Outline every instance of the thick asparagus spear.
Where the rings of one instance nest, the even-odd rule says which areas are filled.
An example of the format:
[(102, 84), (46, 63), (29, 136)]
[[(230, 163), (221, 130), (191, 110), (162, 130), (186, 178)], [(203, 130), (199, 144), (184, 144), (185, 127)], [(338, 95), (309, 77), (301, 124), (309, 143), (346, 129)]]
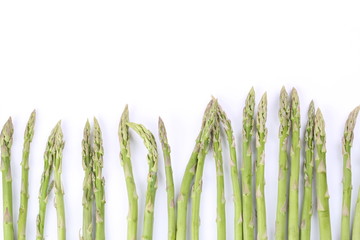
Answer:
[(300, 162), (300, 113), (299, 98), (296, 89), (293, 89), (291, 93), (291, 148), (290, 155), (291, 159), (290, 170), (289, 200), (289, 211), (288, 230), (289, 240), (294, 240), (299, 239), (299, 198), (298, 194), (299, 184)]
[(118, 133), (120, 145), (120, 154), (121, 164), (123, 168), (124, 172), (127, 190), (129, 208), (128, 213), (127, 222), (128, 220), (127, 235), (127, 239), (132, 240), (137, 238), (137, 231), (138, 209), (138, 197), (132, 169), (130, 150), (129, 129), (127, 124), (129, 121), (129, 115), (128, 106), (126, 105), (121, 117), (119, 125)]
[(341, 240), (350, 240), (350, 211), (351, 201), (352, 183), (351, 160), (351, 149), (353, 141), (354, 135), (353, 131), (355, 127), (356, 121), (360, 108), (359, 106), (350, 113), (345, 125), (344, 134), (342, 141), (343, 145), (342, 151), (343, 155), (343, 192), (342, 209), (341, 232)]
[(312, 187), (314, 159), (314, 122), (315, 112), (314, 105), (313, 101), (311, 101), (308, 112), (308, 119), (305, 131), (305, 150), (304, 173), (304, 189), (303, 204), (301, 222), (300, 232), (300, 236), (301, 240), (310, 240), (311, 228), (312, 204), (312, 195), (313, 189)]
[(158, 159), (158, 155), (156, 142), (154, 137), (152, 133), (147, 129), (143, 125), (134, 123), (128, 123), (128, 126), (138, 133), (141, 138), (143, 139), (145, 147), (148, 149), (148, 153), (147, 158), (149, 167), (149, 171), (147, 181), (146, 202), (144, 216), (144, 227), (142, 237), (143, 240), (151, 240), (153, 236), (153, 228), (154, 212), (155, 198), (157, 187), (157, 181)]
[(352, 240), (359, 240), (360, 238), (360, 187), (358, 190), (358, 196), (356, 206), (354, 220), (353, 225), (352, 236)]
[(11, 165), (10, 161), (11, 155), (11, 149), (13, 138), (13, 126), (11, 116), (4, 126), (1, 132), (0, 138), (1, 154), (1, 162), (2, 180), (3, 202), (3, 228), (4, 240), (13, 240), (14, 238), (13, 216), (12, 195), (12, 184)]
[(219, 112), (219, 117), (224, 126), (224, 129), (226, 134), (229, 147), (230, 157), (230, 167), (232, 187), (233, 192), (234, 210), (234, 240), (243, 240), (243, 231), (242, 208), (242, 201), (240, 187), (238, 167), (237, 163), (236, 148), (235, 141), (231, 124), (231, 121), (227, 118), (226, 114), (219, 105), (218, 114)]
[(282, 240), (286, 239), (286, 225), (287, 221), (288, 199), (288, 191), (287, 193), (288, 185), (287, 179), (288, 175), (288, 165), (287, 148), (288, 140), (290, 129), (290, 108), (289, 97), (284, 87), (282, 87), (280, 95), (280, 101), (279, 118), (280, 122), (279, 135), (279, 162), (278, 185), (278, 193), (277, 206), (276, 221), (276, 225), (275, 240)]
[(316, 182), (317, 204), (317, 208), (319, 221), (320, 231), (320, 240), (332, 240), (330, 219), (329, 198), (328, 187), (327, 183), (326, 170), (326, 142), (325, 123), (320, 109), (318, 109), (316, 113), (315, 120), (315, 127), (314, 132), (316, 151), (315, 159), (316, 173)]
[(211, 140), (211, 135), (217, 115), (218, 107), (216, 100), (214, 100), (209, 113), (209, 117), (206, 122), (200, 140), (200, 147), (198, 156), (197, 160), (197, 164), (195, 176), (194, 183), (192, 190), (192, 201), (191, 224), (192, 224), (191, 231), (192, 240), (199, 240), (200, 214), (200, 204), (202, 188), (202, 178), (205, 159), (208, 151)]
[(165, 164), (166, 182), (167, 199), (168, 209), (168, 239), (171, 240), (175, 240), (176, 232), (176, 216), (175, 195), (173, 175), (173, 172), (171, 164), (171, 159), (170, 154), (171, 150), (169, 145), (168, 142), (165, 126), (161, 118), (159, 118), (159, 122), (158, 123), (160, 140), (161, 142), (164, 159)]
[(93, 170), (94, 176), (93, 181), (95, 199), (96, 213), (96, 229), (95, 240), (105, 240), (105, 188), (104, 190), (105, 181), (102, 175), (103, 161), (103, 154), (104, 152), (103, 147), (102, 134), (99, 123), (95, 117), (94, 120), (94, 131), (93, 154)]
[(252, 187), (252, 164), (253, 166), (252, 157), (252, 139), (254, 131), (254, 119), (255, 97), (255, 92), (253, 88), (252, 88), (247, 96), (245, 106), (243, 110), (243, 119), (242, 142), (242, 187), (243, 209), (243, 230), (244, 240), (254, 240), (254, 217), (253, 210)]
[(262, 97), (260, 102), (258, 106), (258, 111), (256, 119), (256, 126), (257, 130), (256, 135), (256, 153), (257, 151), (256, 160), (256, 165), (255, 169), (256, 179), (255, 186), (256, 184), (256, 198), (257, 220), (257, 240), (267, 240), (268, 238), (267, 234), (266, 219), (266, 213), (265, 194), (264, 190), (265, 182), (264, 172), (265, 164), (265, 146), (267, 135), (266, 121), (267, 119), (267, 94), (265, 93)]
[(84, 172), (83, 191), (82, 206), (83, 204), (83, 216), (82, 235), (81, 240), (92, 240), (93, 226), (92, 218), (93, 214), (93, 201), (94, 197), (93, 188), (93, 184), (92, 180), (93, 176), (93, 170), (92, 151), (90, 135), (91, 135), (90, 123), (87, 121), (83, 131), (82, 150), (82, 160)]
[(18, 240), (26, 240), (26, 230), (27, 214), (29, 194), (28, 189), (29, 161), (30, 145), (32, 141), (34, 133), (34, 129), (36, 114), (35, 109), (31, 114), (26, 127), (24, 135), (24, 140), (22, 157), (21, 168), (22, 166), (21, 188), (20, 205), (19, 209), (18, 224)]

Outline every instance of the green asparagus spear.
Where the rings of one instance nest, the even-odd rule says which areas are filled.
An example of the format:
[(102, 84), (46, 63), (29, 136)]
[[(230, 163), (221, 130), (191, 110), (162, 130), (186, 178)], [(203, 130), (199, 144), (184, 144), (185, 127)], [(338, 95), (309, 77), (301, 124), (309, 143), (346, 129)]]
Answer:
[(311, 101), (308, 112), (308, 119), (305, 131), (305, 150), (304, 173), (304, 189), (303, 204), (301, 222), (300, 232), (300, 236), (301, 240), (310, 240), (311, 230), (312, 203), (312, 194), (313, 190), (312, 187), (314, 159), (314, 122), (315, 112), (314, 105), (313, 101)]
[(279, 136), (279, 162), (278, 185), (278, 197), (277, 204), (276, 223), (276, 227), (275, 240), (282, 240), (286, 239), (286, 225), (287, 221), (288, 199), (288, 191), (287, 193), (288, 185), (287, 179), (288, 173), (288, 167), (287, 146), (290, 129), (290, 105), (287, 92), (283, 86), (280, 95), (280, 102), (279, 117), (280, 121)]
[(352, 236), (352, 240), (359, 240), (360, 238), (360, 187), (358, 191), (358, 196), (356, 206), (354, 220), (353, 225)]
[(290, 155), (291, 159), (289, 195), (289, 213), (288, 228), (289, 240), (295, 240), (299, 239), (299, 206), (298, 194), (299, 184), (300, 162), (300, 113), (299, 98), (296, 90), (294, 88), (291, 93), (291, 148)]
[(93, 228), (93, 223), (92, 219), (93, 213), (93, 201), (94, 197), (93, 188), (93, 184), (92, 180), (93, 176), (93, 169), (92, 152), (90, 135), (91, 135), (90, 123), (87, 121), (83, 131), (82, 150), (82, 160), (84, 172), (83, 191), (82, 206), (83, 204), (83, 218), (82, 235), (81, 240), (92, 240)]
[(243, 232), (242, 209), (242, 203), (239, 178), (239, 174), (237, 164), (236, 148), (235, 141), (231, 124), (231, 121), (227, 118), (226, 114), (218, 104), (218, 109), (219, 117), (221, 121), (224, 126), (224, 129), (226, 134), (229, 147), (230, 157), (230, 167), (232, 187), (233, 192), (234, 210), (234, 240), (243, 240)]
[(29, 161), (30, 145), (32, 141), (34, 133), (34, 129), (36, 114), (35, 109), (31, 114), (26, 127), (24, 135), (24, 141), (21, 166), (22, 167), (21, 188), (20, 204), (18, 220), (18, 240), (26, 240), (26, 229), (27, 215), (28, 205), (29, 193), (28, 189)]
[(118, 133), (120, 145), (120, 154), (121, 164), (124, 170), (128, 198), (129, 210), (127, 221), (128, 221), (127, 234), (127, 239), (132, 240), (137, 239), (137, 231), (138, 209), (138, 196), (136, 191), (136, 187), (133, 175), (131, 160), (130, 153), (129, 128), (127, 124), (129, 121), (129, 115), (128, 106), (126, 105), (121, 117), (119, 125)]
[(244, 240), (254, 240), (254, 221), (252, 192), (252, 164), (253, 166), (252, 157), (252, 139), (254, 131), (254, 119), (255, 97), (255, 92), (253, 88), (252, 88), (247, 96), (245, 106), (243, 110), (242, 149), (242, 186), (243, 208), (243, 219), (244, 221), (243, 226), (244, 236)]
[(154, 214), (155, 198), (157, 187), (157, 181), (158, 159), (158, 155), (156, 142), (154, 137), (152, 133), (147, 129), (143, 125), (134, 123), (128, 123), (128, 126), (138, 133), (139, 136), (142, 137), (145, 146), (148, 150), (147, 161), (148, 159), (149, 171), (147, 181), (146, 202), (144, 216), (144, 227), (142, 237), (143, 240), (151, 240), (153, 236), (153, 226)]
[(315, 127), (314, 131), (316, 151), (315, 161), (316, 171), (316, 183), (317, 203), (317, 207), (318, 215), (320, 230), (320, 240), (332, 240), (330, 219), (329, 198), (328, 187), (327, 183), (326, 170), (326, 142), (325, 123), (320, 109), (318, 109), (316, 113), (315, 120)]
[(169, 145), (168, 142), (165, 126), (161, 118), (159, 118), (159, 122), (158, 122), (160, 141), (161, 141), (164, 159), (165, 164), (166, 182), (167, 199), (168, 209), (168, 239), (171, 240), (175, 240), (176, 228), (176, 216), (175, 195), (173, 175), (173, 172), (171, 164), (171, 159), (170, 154), (171, 150)]
[(95, 199), (96, 213), (96, 229), (95, 240), (105, 240), (105, 188), (104, 190), (105, 181), (102, 175), (103, 161), (103, 156), (104, 152), (103, 147), (102, 134), (99, 123), (95, 117), (94, 120), (94, 130), (93, 153), (93, 171), (94, 177), (93, 181)]
[(257, 220), (257, 240), (267, 240), (268, 238), (267, 234), (266, 219), (266, 213), (265, 194), (264, 190), (265, 182), (264, 172), (265, 164), (265, 146), (267, 135), (266, 121), (267, 119), (267, 94), (265, 93), (262, 97), (260, 102), (258, 106), (258, 111), (256, 119), (256, 126), (257, 130), (256, 135), (256, 153), (257, 151), (256, 160), (256, 165), (255, 169), (256, 179), (255, 183), (256, 187), (256, 198)]
[(11, 116), (4, 126), (1, 132), (0, 138), (1, 154), (1, 162), (2, 180), (3, 202), (3, 228), (4, 240), (13, 240), (14, 238), (13, 216), (12, 197), (12, 184), (11, 165), (10, 161), (11, 157), (11, 149), (13, 138), (13, 126)]
[(345, 125), (344, 134), (342, 141), (343, 145), (342, 152), (343, 150), (343, 196), (342, 209), (341, 232), (341, 240), (350, 240), (350, 213), (351, 199), (352, 183), (351, 160), (351, 149), (353, 141), (354, 135), (354, 130), (356, 122), (357, 117), (360, 109), (360, 107), (357, 107), (350, 113)]

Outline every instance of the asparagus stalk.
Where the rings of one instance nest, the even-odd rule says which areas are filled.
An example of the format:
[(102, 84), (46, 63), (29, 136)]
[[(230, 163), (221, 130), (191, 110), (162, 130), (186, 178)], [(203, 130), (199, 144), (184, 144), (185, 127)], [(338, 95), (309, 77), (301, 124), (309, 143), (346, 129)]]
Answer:
[(229, 147), (230, 157), (230, 167), (232, 187), (233, 192), (234, 210), (234, 240), (243, 240), (243, 231), (242, 208), (242, 203), (239, 178), (239, 174), (237, 164), (236, 148), (235, 141), (231, 124), (231, 121), (227, 118), (226, 114), (218, 104), (218, 108), (219, 117), (224, 126), (224, 129), (226, 134)]
[(22, 168), (21, 186), (20, 203), (18, 221), (18, 240), (26, 240), (26, 228), (27, 216), (28, 204), (29, 194), (28, 187), (29, 165), (29, 161), (30, 145), (32, 141), (34, 133), (34, 129), (36, 114), (35, 109), (31, 114), (26, 127), (24, 135), (24, 141), (21, 166)]
[(155, 198), (157, 187), (157, 181), (158, 159), (158, 155), (156, 142), (154, 137), (152, 133), (147, 129), (143, 125), (134, 123), (128, 123), (128, 126), (134, 130), (143, 139), (145, 147), (148, 149), (148, 153), (147, 158), (149, 167), (149, 171), (147, 181), (146, 202), (144, 216), (144, 227), (142, 237), (142, 239), (147, 240), (151, 240), (153, 235), (153, 228), (154, 212)]
[(219, 119), (217, 116), (216, 118), (213, 131), (213, 147), (215, 163), (216, 167), (217, 195), (217, 220), (216, 218), (217, 226), (217, 240), (226, 240), (226, 215), (225, 211), (224, 180), (224, 176), (223, 163), (221, 143), (220, 134), (220, 126)]
[(129, 131), (127, 123), (129, 122), (129, 115), (128, 106), (126, 105), (120, 120), (118, 133), (120, 145), (120, 154), (121, 164), (124, 170), (127, 192), (128, 197), (129, 211), (127, 219), (128, 223), (127, 232), (127, 240), (133, 240), (137, 238), (137, 230), (138, 208), (138, 196), (136, 191), (136, 187), (133, 174), (131, 161), (130, 150)]
[(299, 239), (299, 205), (299, 199), (298, 195), (299, 183), (300, 159), (300, 113), (299, 98), (296, 89), (293, 89), (291, 93), (291, 149), (290, 153), (291, 161), (290, 175), (289, 198), (289, 213), (288, 228), (289, 240), (294, 240)]
[(356, 206), (354, 219), (353, 226), (352, 236), (352, 240), (359, 240), (360, 238), (360, 188), (358, 191), (358, 196)]
[(13, 126), (11, 116), (4, 126), (1, 132), (0, 138), (1, 154), (1, 162), (2, 180), (3, 202), (3, 228), (4, 240), (14, 240), (13, 216), (12, 195), (12, 184), (11, 165), (10, 161), (11, 155), (11, 149), (13, 138)]
[(267, 234), (266, 219), (266, 214), (265, 195), (264, 191), (265, 181), (264, 173), (265, 163), (265, 146), (267, 135), (266, 121), (267, 119), (267, 94), (265, 93), (262, 97), (260, 102), (258, 106), (258, 111), (256, 119), (256, 126), (257, 130), (256, 135), (256, 153), (257, 151), (256, 160), (256, 166), (255, 170), (256, 178), (256, 198), (257, 220), (257, 240), (267, 240), (268, 238)]
[(318, 109), (316, 113), (315, 120), (315, 127), (314, 131), (316, 151), (315, 161), (316, 171), (316, 183), (317, 203), (317, 207), (320, 229), (320, 240), (332, 240), (330, 219), (329, 200), (329, 196), (327, 183), (326, 172), (326, 142), (325, 123), (320, 109)]
[(171, 159), (170, 154), (171, 150), (169, 145), (168, 142), (165, 126), (161, 118), (159, 118), (159, 122), (158, 123), (160, 140), (161, 142), (164, 159), (165, 164), (166, 182), (167, 199), (168, 211), (168, 239), (171, 240), (175, 240), (176, 230), (176, 213), (175, 198), (175, 194), (173, 176), (173, 172), (171, 164)]
[(93, 184), (92, 180), (93, 176), (93, 165), (92, 156), (91, 141), (90, 137), (91, 133), (90, 125), (89, 121), (87, 121), (83, 131), (82, 150), (82, 160), (84, 172), (83, 191), (82, 206), (83, 204), (83, 216), (82, 235), (81, 240), (92, 240), (93, 228), (92, 215), (93, 217), (93, 201), (94, 197), (93, 188)]
[(65, 216), (64, 197), (63, 199), (64, 192), (61, 178), (62, 168), (62, 152), (64, 147), (63, 134), (61, 128), (61, 122), (59, 121), (56, 127), (57, 128), (55, 137), (54, 146), (54, 176), (55, 198), (55, 204), (57, 215), (57, 222), (58, 240), (66, 240), (66, 231)]
[(103, 154), (104, 152), (103, 147), (102, 134), (99, 123), (95, 117), (94, 120), (94, 131), (93, 154), (93, 172), (94, 176), (93, 183), (95, 199), (96, 213), (96, 229), (95, 240), (105, 240), (105, 223), (104, 225), (105, 219), (105, 191), (104, 189), (105, 181), (102, 175), (103, 161)]
[(253, 210), (252, 187), (252, 164), (252, 138), (254, 131), (254, 119), (255, 97), (255, 92), (252, 87), (246, 99), (246, 102), (243, 111), (242, 149), (242, 186), (243, 208), (243, 230), (244, 240), (254, 240), (254, 219)]
[(301, 240), (310, 240), (311, 228), (312, 206), (312, 191), (313, 191), (312, 187), (314, 159), (313, 160), (314, 152), (314, 120), (315, 114), (314, 103), (315, 102), (311, 101), (308, 112), (308, 119), (305, 131), (305, 150), (304, 173), (304, 189), (303, 204), (301, 222), (300, 232), (300, 236)]
[(187, 209), (190, 192), (191, 184), (195, 174), (197, 164), (197, 160), (201, 144), (201, 137), (204, 130), (205, 125), (210, 114), (210, 110), (213, 104), (213, 100), (211, 100), (207, 106), (203, 117), (201, 129), (199, 134), (196, 140), (196, 143), (186, 168), (182, 181), (179, 195), (177, 201), (177, 213), (176, 240), (186, 240), (186, 229)]
[(286, 239), (286, 225), (287, 221), (288, 199), (288, 191), (287, 193), (288, 185), (287, 181), (288, 171), (288, 167), (287, 146), (290, 129), (290, 104), (288, 98), (289, 97), (284, 87), (282, 87), (280, 95), (280, 102), (279, 117), (280, 121), (279, 136), (279, 162), (278, 185), (278, 195), (277, 206), (276, 221), (276, 225), (275, 240), (282, 240)]
[(341, 240), (350, 240), (350, 213), (351, 199), (352, 183), (351, 160), (351, 149), (353, 141), (354, 135), (353, 131), (355, 127), (356, 121), (360, 108), (359, 106), (350, 113), (345, 125), (344, 134), (342, 141), (343, 145), (342, 151), (343, 155), (343, 192), (342, 209), (341, 232)]

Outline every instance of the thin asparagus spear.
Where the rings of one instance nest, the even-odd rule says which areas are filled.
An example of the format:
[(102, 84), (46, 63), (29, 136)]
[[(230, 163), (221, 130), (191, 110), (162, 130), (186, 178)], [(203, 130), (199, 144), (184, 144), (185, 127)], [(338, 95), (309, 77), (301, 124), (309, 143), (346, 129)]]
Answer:
[(93, 169), (94, 177), (93, 181), (95, 199), (96, 213), (96, 229), (95, 240), (105, 240), (105, 191), (104, 189), (105, 181), (102, 175), (103, 161), (103, 154), (104, 152), (103, 147), (102, 134), (99, 123), (95, 117), (94, 120), (94, 127), (93, 162)]
[(34, 133), (34, 129), (36, 114), (35, 109), (31, 114), (26, 127), (24, 135), (24, 141), (21, 166), (22, 168), (21, 186), (20, 203), (18, 221), (18, 240), (26, 240), (26, 229), (27, 215), (28, 205), (29, 193), (28, 189), (29, 161), (30, 145), (32, 141)]
[(332, 240), (330, 218), (329, 201), (329, 197), (327, 181), (326, 172), (326, 142), (325, 123), (320, 109), (318, 109), (316, 113), (315, 120), (315, 127), (314, 131), (316, 151), (315, 163), (316, 169), (316, 182), (317, 204), (317, 208), (319, 221), (320, 231), (320, 240)]
[(354, 219), (352, 233), (352, 240), (359, 240), (360, 238), (360, 187), (358, 191), (358, 196), (356, 206)]
[(287, 221), (288, 199), (288, 191), (287, 193), (288, 185), (287, 179), (288, 173), (288, 167), (287, 146), (290, 129), (290, 108), (289, 97), (284, 87), (282, 87), (280, 95), (280, 101), (279, 118), (280, 122), (279, 135), (279, 162), (278, 185), (278, 197), (277, 204), (276, 223), (276, 227), (275, 240), (282, 240), (286, 239), (286, 225)]
[(120, 154), (121, 164), (123, 168), (124, 172), (127, 190), (129, 208), (128, 212), (129, 211), (127, 219), (128, 223), (127, 232), (127, 240), (133, 240), (137, 238), (137, 231), (138, 209), (138, 196), (136, 191), (136, 187), (133, 175), (131, 160), (130, 150), (129, 131), (127, 123), (129, 122), (129, 115), (128, 106), (126, 105), (121, 117), (119, 125), (118, 133), (120, 145)]
[(266, 219), (266, 214), (265, 193), (264, 191), (265, 181), (264, 173), (265, 169), (265, 146), (267, 135), (266, 121), (267, 119), (267, 94), (265, 93), (262, 97), (260, 102), (258, 106), (258, 111), (256, 119), (256, 126), (257, 130), (256, 135), (256, 150), (257, 154), (256, 157), (256, 165), (255, 169), (256, 179), (256, 198), (257, 220), (257, 240), (267, 240), (268, 238), (267, 234)]
[(171, 164), (171, 159), (170, 154), (171, 150), (169, 145), (168, 142), (165, 126), (161, 118), (159, 118), (159, 122), (158, 123), (160, 140), (161, 142), (164, 159), (165, 164), (166, 180), (167, 201), (168, 207), (168, 239), (171, 240), (175, 240), (176, 230), (176, 213), (175, 198), (175, 194), (173, 176), (173, 172)]
[(182, 181), (179, 195), (177, 201), (177, 213), (176, 240), (186, 240), (186, 233), (187, 228), (186, 224), (187, 214), (187, 209), (190, 192), (191, 184), (194, 177), (196, 171), (197, 161), (201, 143), (200, 139), (211, 109), (213, 103), (212, 99), (208, 104), (204, 113), (200, 132), (196, 140), (196, 143), (186, 168)]
[(308, 112), (308, 119), (305, 131), (305, 150), (304, 173), (304, 190), (303, 203), (301, 223), (300, 232), (300, 236), (301, 240), (310, 240), (311, 230), (312, 205), (312, 194), (313, 190), (312, 187), (314, 159), (314, 122), (315, 112), (314, 103), (315, 102), (311, 101)]
[(143, 125), (134, 123), (128, 123), (128, 126), (134, 130), (143, 139), (145, 147), (148, 149), (148, 153), (147, 158), (149, 167), (149, 171), (147, 181), (146, 201), (144, 217), (144, 227), (142, 237), (143, 240), (151, 240), (153, 236), (153, 228), (154, 212), (155, 198), (157, 187), (157, 181), (158, 159), (158, 155), (156, 142), (154, 137), (152, 133), (147, 129)]
[(12, 195), (12, 188), (11, 161), (11, 149), (13, 138), (13, 126), (11, 116), (4, 126), (1, 132), (0, 140), (1, 152), (1, 162), (2, 180), (3, 202), (3, 228), (4, 240), (14, 240), (13, 216)]
[(57, 213), (57, 222), (58, 240), (66, 240), (66, 231), (65, 216), (64, 197), (63, 199), (64, 192), (62, 184), (61, 176), (62, 168), (62, 153), (64, 146), (63, 135), (61, 127), (61, 122), (59, 121), (56, 132), (54, 144), (54, 176), (55, 198), (55, 205)]
[(253, 166), (252, 157), (252, 139), (254, 131), (254, 119), (255, 97), (255, 92), (252, 87), (247, 96), (245, 106), (243, 110), (243, 118), (242, 141), (242, 187), (243, 209), (243, 228), (244, 240), (254, 240), (254, 217), (253, 210), (252, 187), (252, 164)]
[(295, 240), (299, 239), (299, 198), (298, 194), (299, 184), (300, 162), (300, 113), (299, 98), (296, 89), (293, 88), (291, 94), (291, 148), (290, 155), (291, 159), (290, 170), (290, 175), (289, 198), (289, 211), (288, 230), (289, 240)]
[(354, 130), (356, 122), (357, 117), (360, 109), (360, 107), (356, 107), (349, 115), (348, 119), (347, 119), (344, 131), (344, 135), (342, 140), (343, 146), (342, 150), (343, 156), (343, 192), (342, 209), (341, 232), (341, 240), (350, 240), (350, 211), (351, 201), (352, 183), (351, 160), (351, 149), (353, 141), (354, 135)]
[(92, 240), (93, 228), (92, 215), (93, 217), (93, 201), (94, 197), (93, 188), (93, 184), (92, 180), (93, 176), (93, 165), (92, 156), (91, 141), (90, 137), (91, 133), (90, 125), (89, 121), (87, 121), (83, 131), (82, 150), (82, 160), (84, 172), (83, 191), (82, 206), (83, 204), (83, 216), (82, 235), (81, 240)]
[(243, 231), (242, 208), (242, 203), (239, 178), (239, 174), (237, 164), (236, 148), (235, 141), (231, 124), (231, 121), (227, 118), (226, 114), (218, 104), (218, 111), (219, 117), (221, 121), (224, 126), (224, 129), (226, 134), (229, 147), (230, 157), (230, 167), (232, 187), (233, 192), (234, 210), (234, 240), (243, 240)]

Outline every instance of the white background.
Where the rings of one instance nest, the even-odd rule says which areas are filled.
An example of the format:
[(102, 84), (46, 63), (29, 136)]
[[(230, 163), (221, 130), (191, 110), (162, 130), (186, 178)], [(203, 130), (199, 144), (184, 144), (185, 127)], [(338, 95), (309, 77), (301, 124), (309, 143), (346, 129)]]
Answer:
[[(241, 140), (242, 110), (247, 92), (254, 86), (257, 100), (267, 90), (269, 106), (268, 123), (269, 133), (266, 148), (266, 196), (268, 232), (270, 239), (274, 239), (277, 188), (278, 122), (279, 92), (283, 84), (289, 92), (295, 86), (300, 94), (303, 129), (305, 124), (307, 107), (312, 98), (322, 110), (326, 121), (328, 157), (328, 172), (333, 238), (338, 240), (340, 232), (342, 181), (341, 140), (345, 121), (349, 112), (360, 103), (359, 87), (360, 71), (360, 5), (359, 1), (304, 1), (300, 3), (288, 1), (250, 1), (246, 2), (220, 1), (25, 1), (0, 1), (0, 123), (4, 124), (8, 116), (12, 116), (15, 128), (12, 160), (13, 176), (14, 217), (18, 214), (20, 184), (20, 167), (23, 132), (29, 114), (35, 108), (38, 114), (30, 158), (30, 194), (28, 224), (28, 239), (35, 239), (35, 221), (38, 210), (37, 198), (43, 163), (42, 156), (48, 135), (57, 121), (61, 119), (66, 142), (63, 161), (63, 182), (65, 191), (67, 239), (78, 239), (82, 218), (82, 186), (81, 143), (83, 127), (87, 118), (97, 117), (102, 127), (104, 140), (104, 174), (106, 181), (106, 239), (126, 239), (127, 200), (123, 171), (120, 165), (117, 129), (120, 116), (125, 104), (129, 104), (131, 121), (142, 123), (157, 135), (157, 119), (160, 114), (166, 125), (171, 146), (175, 181), (177, 191), (199, 129), (203, 111), (212, 94), (217, 97), (233, 123), (238, 146)], [(201, 239), (216, 239), (216, 201), (214, 160), (210, 157), (206, 160), (201, 208)], [(146, 152), (140, 139), (132, 132), (132, 158), (139, 196), (140, 213), (143, 211), (147, 171)], [(163, 158), (159, 160), (159, 187), (156, 200), (154, 232), (154, 239), (167, 239), (167, 222), (165, 180)], [(353, 207), (360, 182), (360, 134), (357, 126), (353, 154), (354, 184)], [(49, 201), (46, 223), (46, 239), (56, 239), (56, 215), (51, 194)], [(227, 238), (232, 240), (232, 201), (228, 165), (226, 165)], [(318, 240), (318, 224), (315, 213), (312, 236)], [(139, 238), (143, 219), (142, 212), (139, 216)]]

